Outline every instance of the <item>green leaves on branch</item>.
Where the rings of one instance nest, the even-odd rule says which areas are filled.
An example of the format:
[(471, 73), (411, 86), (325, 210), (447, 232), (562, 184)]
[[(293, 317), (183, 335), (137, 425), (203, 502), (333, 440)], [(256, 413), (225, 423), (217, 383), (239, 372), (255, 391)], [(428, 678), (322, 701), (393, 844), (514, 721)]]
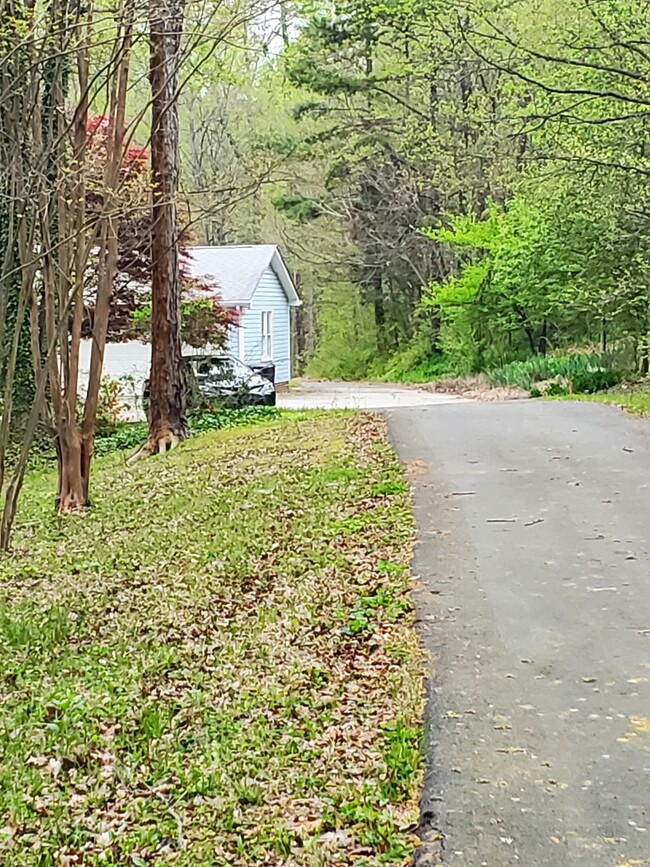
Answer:
[[(236, 324), (233, 312), (219, 303), (219, 299), (184, 299), (181, 303), (181, 328), (183, 342), (192, 347), (199, 348), (209, 345), (216, 347), (222, 347), (227, 344), (229, 327)], [(151, 332), (151, 320), (152, 312), (151, 303), (145, 303), (133, 312), (131, 322), (131, 330), (134, 335), (146, 340), (150, 340)]]
[(435, 309), (441, 320), (440, 346), (460, 371), (481, 370), (529, 355), (543, 355), (575, 343), (591, 344), (641, 336), (648, 330), (645, 276), (650, 268), (650, 225), (636, 228), (632, 238), (629, 217), (622, 202), (610, 191), (611, 210), (597, 207), (591, 192), (581, 195), (574, 188), (548, 197), (516, 197), (505, 207), (491, 206), (482, 220), (470, 215), (451, 218), (449, 227), (425, 232), (433, 241), (446, 245), (456, 257), (456, 274), (431, 286), (424, 302)]
[(322, 214), (322, 207), (316, 200), (296, 194), (281, 194), (273, 198), (272, 203), (277, 210), (284, 213), (291, 219), (299, 223), (304, 223), (314, 219)]

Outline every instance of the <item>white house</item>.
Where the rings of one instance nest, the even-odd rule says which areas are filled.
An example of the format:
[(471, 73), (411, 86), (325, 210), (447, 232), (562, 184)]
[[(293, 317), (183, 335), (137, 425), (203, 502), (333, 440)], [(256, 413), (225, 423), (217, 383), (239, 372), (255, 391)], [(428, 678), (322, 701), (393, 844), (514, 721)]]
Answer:
[(294, 285), (277, 246), (273, 245), (194, 247), (189, 250), (190, 258), (187, 264), (191, 275), (214, 287), (225, 306), (238, 309), (240, 325), (230, 331), (230, 352), (248, 364), (274, 363), (276, 384), (287, 385), (291, 377), (291, 331), (290, 308), (301, 304)]
[[(301, 304), (294, 285), (277, 246), (273, 245), (242, 245), (215, 247), (191, 247), (184, 265), (191, 276), (202, 280), (219, 297), (224, 306), (238, 309), (238, 326), (231, 329), (230, 340), (230, 352), (250, 365), (274, 363), (275, 367), (275, 382), (281, 389), (291, 379), (291, 308)], [(149, 372), (151, 345), (133, 339), (125, 342), (107, 344), (104, 362), (104, 376), (123, 381), (125, 396), (139, 396)], [(89, 367), (91, 340), (85, 340), (82, 345), (81, 360), (82, 376), (87, 374)]]

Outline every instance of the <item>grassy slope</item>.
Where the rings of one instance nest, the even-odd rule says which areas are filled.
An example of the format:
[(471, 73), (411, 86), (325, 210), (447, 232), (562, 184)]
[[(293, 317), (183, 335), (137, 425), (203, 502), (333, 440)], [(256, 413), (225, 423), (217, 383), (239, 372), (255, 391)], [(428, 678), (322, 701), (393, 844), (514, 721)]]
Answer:
[(126, 468), (118, 456), (100, 461), (93, 488), (97, 504), (89, 515), (58, 519), (51, 514), (53, 480), (49, 474), (33, 475), (28, 482), (12, 558), (0, 562), (0, 803), (6, 826), (0, 833), (0, 862), (7, 867), (22, 865), (240, 865), (400, 864), (408, 853), (419, 773), (420, 666), (408, 598), (408, 563), (412, 530), (407, 491), (379, 420), (366, 416), (305, 414), (253, 429), (215, 433), (191, 441), (172, 455)]
[(640, 416), (646, 417), (650, 417), (650, 391), (637, 391), (628, 393), (620, 392), (612, 392), (603, 394), (583, 395), (572, 395), (570, 399), (579, 400), (586, 400), (616, 405), (630, 412)]

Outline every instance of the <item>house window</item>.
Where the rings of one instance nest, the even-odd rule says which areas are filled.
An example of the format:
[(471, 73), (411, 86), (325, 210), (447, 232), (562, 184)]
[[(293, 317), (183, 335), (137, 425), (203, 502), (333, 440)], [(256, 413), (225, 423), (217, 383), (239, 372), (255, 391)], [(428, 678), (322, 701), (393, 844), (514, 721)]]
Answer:
[(261, 313), (261, 360), (266, 361), (272, 360), (273, 347), (272, 346), (272, 311), (265, 311)]

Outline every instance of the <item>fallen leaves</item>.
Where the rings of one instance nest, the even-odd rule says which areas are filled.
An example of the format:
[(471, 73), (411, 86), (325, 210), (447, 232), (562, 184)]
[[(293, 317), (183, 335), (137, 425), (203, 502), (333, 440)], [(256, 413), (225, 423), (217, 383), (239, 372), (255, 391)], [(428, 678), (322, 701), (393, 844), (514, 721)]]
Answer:
[(266, 427), (195, 438), (162, 461), (146, 462), (125, 471), (115, 458), (105, 460), (94, 485), (98, 503), (90, 513), (61, 521), (51, 516), (50, 479), (29, 478), (25, 492), (26, 511), (15, 535), (20, 554), (0, 564), (0, 635), (3, 769), (0, 775), (0, 802), (7, 817), (0, 839), (0, 859), (12, 867), (94, 865), (308, 865), (328, 857), (330, 864), (401, 864), (410, 852), (419, 781), (420, 653), (412, 625), (408, 570), (412, 531), (408, 494), (380, 419), (372, 416), (304, 413)]

